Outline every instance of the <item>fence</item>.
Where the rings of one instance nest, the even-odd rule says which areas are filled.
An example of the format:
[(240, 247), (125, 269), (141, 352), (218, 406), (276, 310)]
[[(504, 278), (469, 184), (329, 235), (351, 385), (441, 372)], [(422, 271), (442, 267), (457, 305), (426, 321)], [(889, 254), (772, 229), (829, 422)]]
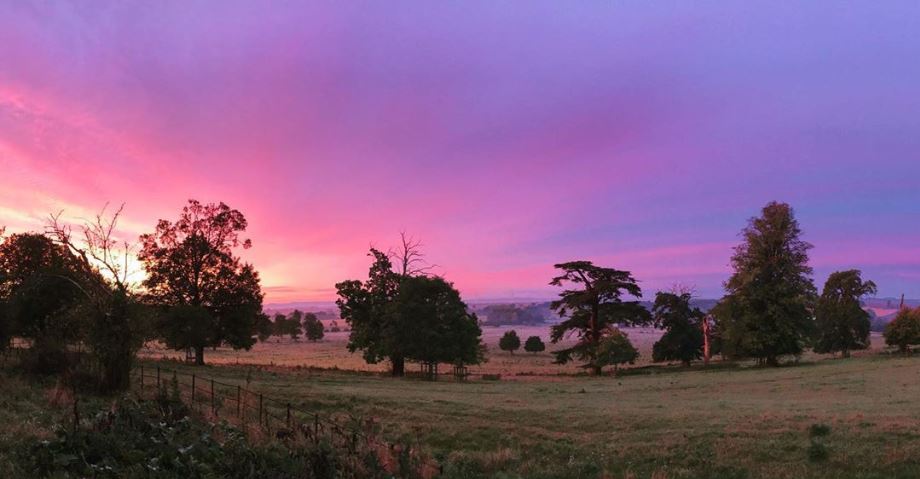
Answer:
[[(236, 425), (249, 435), (258, 434), (265, 438), (283, 440), (328, 441), (337, 451), (346, 455), (350, 459), (345, 465), (353, 475), (361, 469), (357, 461), (364, 459), (359, 455), (373, 451), (382, 467), (392, 474), (420, 476), (424, 478), (436, 477), (443, 472), (442, 467), (434, 460), (424, 457), (418, 449), (379, 440), (373, 432), (373, 423), (352, 419), (346, 423), (293, 405), (288, 401), (280, 400), (235, 384), (229, 384), (207, 377), (158, 366), (154, 368), (139, 366), (132, 376), (140, 394), (167, 391), (173, 388), (190, 406), (200, 412)], [(407, 463), (415, 465), (412, 475), (402, 469), (408, 467)]]

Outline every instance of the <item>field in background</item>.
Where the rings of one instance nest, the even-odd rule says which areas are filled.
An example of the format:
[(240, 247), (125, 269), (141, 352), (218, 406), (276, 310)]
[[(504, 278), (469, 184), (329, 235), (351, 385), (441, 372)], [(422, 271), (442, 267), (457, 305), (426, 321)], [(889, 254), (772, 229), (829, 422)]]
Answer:
[[(371, 372), (386, 372), (388, 363), (367, 364), (360, 353), (349, 353), (346, 347), (349, 332), (327, 333), (323, 340), (315, 343), (301, 339), (299, 343), (283, 337), (278, 343), (275, 337), (264, 343), (258, 343), (249, 351), (224, 348), (205, 351), (206, 362), (216, 364), (253, 364), (273, 366), (295, 366)], [(517, 377), (571, 375), (583, 371), (576, 364), (558, 365), (552, 363), (553, 357), (549, 352), (566, 346), (567, 340), (555, 346), (549, 342), (549, 326), (502, 326), (498, 327), (483, 327), (483, 340), (487, 347), (487, 361), (481, 365), (470, 367), (473, 375), (490, 374), (499, 374), (507, 378)], [(522, 348), (513, 355), (499, 349), (498, 340), (507, 330), (515, 329), (523, 342), (530, 336), (540, 336), (547, 345), (547, 351), (535, 354), (524, 352)], [(640, 357), (635, 366), (646, 366), (651, 364), (651, 348), (661, 335), (661, 331), (650, 328), (625, 328), (630, 339), (640, 352)], [(148, 359), (184, 359), (184, 352), (167, 350), (158, 344), (148, 344), (140, 353), (141, 357)], [(883, 338), (879, 334), (872, 333), (873, 350), (881, 350), (884, 346)], [(411, 371), (418, 367), (410, 364), (406, 367)], [(857, 355), (867, 353), (858, 351)]]
[[(328, 413), (345, 413), (377, 421), (386, 437), (421, 444), (448, 465), (448, 477), (494, 477), (775, 478), (865, 478), (920, 477), (920, 380), (920, 358), (899, 358), (875, 353), (854, 359), (805, 361), (794, 367), (769, 368), (649, 369), (615, 378), (562, 377), (554, 381), (425, 381), (329, 371), (227, 365), (196, 368), (172, 361), (166, 365), (229, 382), (235, 381), (307, 409)], [(827, 425), (831, 432), (814, 446), (808, 432), (813, 425)]]

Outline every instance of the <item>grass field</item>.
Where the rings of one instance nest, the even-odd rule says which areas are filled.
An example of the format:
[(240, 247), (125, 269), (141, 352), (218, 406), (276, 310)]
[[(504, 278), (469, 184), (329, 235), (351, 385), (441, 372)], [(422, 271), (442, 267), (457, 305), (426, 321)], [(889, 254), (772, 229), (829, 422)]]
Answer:
[[(484, 370), (503, 373), (501, 381), (473, 380), (461, 383), (444, 378), (436, 382), (393, 378), (365, 371), (343, 371), (342, 357), (361, 365), (360, 357), (343, 352), (344, 337), (317, 343), (267, 343), (245, 354), (221, 349), (207, 357), (216, 364), (197, 368), (177, 361), (143, 361), (146, 367), (160, 365), (251, 388), (303, 408), (329, 415), (346, 414), (376, 421), (387, 439), (421, 445), (446, 466), (446, 477), (777, 478), (863, 478), (920, 477), (920, 358), (902, 358), (881, 353), (880, 338), (874, 337), (874, 349), (847, 360), (806, 355), (798, 365), (774, 368), (715, 363), (711, 368), (639, 367), (617, 377), (593, 378), (574, 374), (578, 368), (552, 366), (550, 354), (507, 354), (493, 346), (504, 329), (487, 327), (484, 336), (492, 347)], [(31, 436), (46, 437), (54, 421), (68, 416), (69, 402), (58, 397), (53, 382), (28, 382), (5, 371), (0, 379), (5, 391), (0, 398), (0, 452), (12, 441)], [(631, 331), (631, 336), (646, 358), (655, 332)], [(815, 438), (809, 436), (813, 426), (828, 426), (829, 434)], [(535, 332), (517, 328), (522, 337)], [(341, 370), (304, 368), (337, 366)], [(328, 351), (315, 357), (307, 352)]]
[[(226, 381), (248, 381), (250, 387), (290, 401), (299, 406), (328, 413), (345, 411), (378, 421), (389, 438), (420, 443), (447, 464), (447, 473), (455, 477), (634, 477), (865, 478), (920, 477), (920, 381), (920, 359), (875, 355), (845, 360), (817, 360), (780, 368), (730, 367), (648, 370), (615, 378), (560, 377), (550, 381), (530, 379), (512, 381), (430, 382), (373, 375), (288, 368), (223, 365), (196, 369), (176, 363), (169, 364)], [(808, 432), (813, 425), (827, 425), (831, 431), (814, 446)]]

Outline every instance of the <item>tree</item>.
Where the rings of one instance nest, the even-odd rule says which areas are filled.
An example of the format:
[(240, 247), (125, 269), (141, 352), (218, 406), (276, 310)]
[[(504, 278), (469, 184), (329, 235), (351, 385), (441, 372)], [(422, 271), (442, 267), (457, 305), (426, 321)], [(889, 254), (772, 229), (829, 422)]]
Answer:
[(393, 303), (398, 292), (402, 276), (394, 272), (390, 258), (379, 250), (372, 248), (369, 254), (374, 260), (369, 269), (367, 281), (349, 280), (336, 284), (338, 298), (336, 303), (340, 310), (340, 316), (351, 326), (347, 348), (352, 352), (360, 350), (368, 363), (375, 364), (386, 358), (392, 364), (392, 376), (403, 376), (405, 367), (405, 354), (402, 348), (406, 338), (411, 335), (413, 329), (403, 330), (391, 324)]
[[(633, 364), (639, 356), (638, 352), (629, 340), (627, 335), (614, 326), (610, 326), (597, 348), (597, 355), (595, 361), (599, 368), (606, 366), (613, 366), (615, 373), (621, 364)], [(597, 374), (601, 374), (599, 370)]]
[(281, 338), (286, 335), (289, 334), (289, 330), (287, 316), (282, 313), (276, 313), (273, 320), (272, 327), (272, 335), (277, 338), (276, 342), (280, 342)]
[(273, 334), (273, 324), (271, 319), (266, 313), (260, 313), (256, 319), (255, 328), (255, 333), (259, 342), (266, 342)]
[(613, 331), (609, 327), (617, 324), (632, 325), (646, 324), (650, 321), (649, 312), (637, 301), (622, 301), (623, 294), (641, 299), (641, 290), (636, 281), (629, 272), (596, 266), (588, 261), (576, 261), (554, 265), (563, 272), (549, 283), (554, 286), (573, 285), (579, 289), (565, 289), (560, 294), (560, 299), (551, 303), (551, 308), (565, 319), (551, 329), (551, 341), (556, 344), (569, 334), (576, 334), (578, 339), (574, 346), (554, 352), (557, 363), (564, 364), (576, 358), (584, 362), (583, 367), (590, 369), (596, 375), (600, 375), (603, 365), (598, 358), (600, 344), (605, 337)]
[(867, 349), (870, 345), (870, 315), (862, 308), (861, 301), (862, 297), (877, 293), (876, 285), (871, 281), (862, 281), (860, 270), (849, 270), (832, 273), (826, 282), (816, 309), (817, 336), (814, 347), (816, 353), (842, 353), (843, 357), (850, 357), (850, 350)]
[(529, 336), (524, 345), (524, 350), (531, 353), (536, 353), (541, 352), (545, 350), (545, 344), (539, 336)]
[(658, 292), (652, 311), (655, 327), (666, 330), (661, 338), (653, 345), (653, 361), (657, 362), (678, 360), (688, 367), (693, 360), (701, 359), (703, 353), (704, 340), (702, 325), (705, 315), (700, 309), (691, 307), (690, 302), (692, 297), (690, 293)]
[(299, 342), (300, 337), (304, 331), (303, 323), (304, 313), (296, 309), (288, 315), (285, 322), (286, 328), (286, 332), (294, 342)]
[[(143, 283), (152, 302), (164, 309), (181, 308), (182, 314), (164, 314), (162, 328), (173, 333), (164, 337), (168, 346), (175, 349), (191, 348), (195, 350), (197, 364), (204, 364), (204, 347), (227, 344), (237, 349), (249, 349), (254, 343), (255, 326), (261, 312), (263, 296), (258, 274), (251, 264), (243, 263), (233, 250), (240, 246), (244, 249), (251, 247), (251, 241), (240, 239), (240, 234), (246, 230), (247, 222), (242, 213), (222, 203), (205, 205), (190, 199), (175, 222), (160, 220), (154, 233), (141, 236), (142, 248), (138, 256), (144, 264), (148, 274)], [(192, 311), (186, 307), (200, 308), (208, 313), (184, 314)]]
[(314, 313), (306, 313), (303, 323), (306, 337), (311, 341), (316, 341), (321, 340), (324, 336), (324, 326)]
[(483, 346), (481, 342), (481, 332), (476, 315), (468, 313), (468, 308), (452, 284), (439, 277), (411, 276), (402, 279), (397, 295), (390, 309), (388, 326), (403, 331), (412, 331), (407, 335), (401, 335), (402, 347), (406, 359), (422, 363), (432, 378), (436, 377), (438, 363), (448, 363), (457, 365), (478, 364), (483, 360)]
[(78, 339), (82, 327), (77, 325), (78, 317), (71, 313), (84, 298), (80, 285), (81, 268), (78, 259), (65, 247), (57, 244), (47, 236), (36, 233), (11, 234), (0, 245), (0, 300), (3, 304), (3, 312), (8, 324), (5, 328), (9, 336), (18, 336), (32, 340), (31, 356), (33, 369), (39, 372), (50, 373), (60, 372), (68, 364), (65, 355), (67, 343)]
[(521, 346), (521, 341), (515, 330), (511, 330), (504, 333), (504, 335), (500, 338), (499, 343), (499, 347), (501, 350), (510, 352), (513, 356), (515, 350), (519, 349)]
[(115, 237), (118, 221), (123, 210), (123, 205), (107, 218), (105, 208), (92, 220), (85, 221), (82, 226), (82, 242), (74, 241), (70, 227), (59, 221), (61, 214), (51, 216), (46, 232), (78, 259), (79, 276), (73, 282), (81, 291), (85, 299), (82, 310), (88, 320), (85, 340), (98, 366), (99, 388), (103, 393), (127, 389), (130, 384), (130, 374), (135, 357), (146, 336), (148, 310), (140, 301), (134, 287), (128, 280), (131, 273), (129, 263), (134, 246), (127, 241), (118, 241)]
[(897, 346), (900, 352), (906, 354), (910, 353), (910, 346), (920, 344), (920, 308), (909, 309), (905, 307), (898, 312), (894, 320), (889, 323), (884, 331), (884, 335), (887, 345), (892, 346)]
[(726, 294), (716, 312), (724, 351), (732, 357), (753, 357), (772, 366), (777, 366), (780, 355), (800, 355), (815, 330), (812, 313), (816, 291), (811, 279), (812, 269), (808, 264), (808, 251), (812, 246), (800, 238), (801, 230), (791, 207), (783, 203), (772, 202), (763, 208), (761, 217), (750, 218), (748, 225), (742, 232), (744, 241), (736, 247), (731, 262), (735, 272), (725, 284)]

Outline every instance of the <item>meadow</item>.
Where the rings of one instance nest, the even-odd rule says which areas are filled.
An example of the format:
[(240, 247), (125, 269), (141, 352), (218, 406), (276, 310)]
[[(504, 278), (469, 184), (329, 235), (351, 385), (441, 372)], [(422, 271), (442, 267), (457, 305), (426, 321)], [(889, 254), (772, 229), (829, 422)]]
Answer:
[[(488, 381), (474, 376), (471, 381), (395, 379), (382, 374), (313, 369), (329, 358), (300, 357), (301, 364), (289, 364), (287, 352), (279, 352), (264, 364), (224, 364), (195, 368), (176, 361), (147, 361), (241, 384), (317, 412), (355, 416), (376, 421), (386, 438), (420, 445), (445, 464), (447, 477), (494, 477), (813, 478), (867, 478), (918, 477), (920, 470), (920, 403), (916, 399), (920, 393), (920, 359), (892, 356), (880, 351), (880, 338), (874, 337), (875, 348), (846, 360), (808, 354), (796, 365), (765, 369), (748, 364), (713, 363), (710, 367), (638, 366), (615, 376), (596, 378), (572, 374), (529, 374), (551, 360), (549, 354), (509, 354), (491, 349), (490, 360), (483, 368), (505, 372), (500, 381)], [(268, 343), (260, 347), (285, 351), (285, 344)], [(319, 348), (322, 344), (295, 344), (289, 348)], [(487, 343), (501, 335), (486, 332)], [(648, 342), (638, 341), (647, 357)]]

